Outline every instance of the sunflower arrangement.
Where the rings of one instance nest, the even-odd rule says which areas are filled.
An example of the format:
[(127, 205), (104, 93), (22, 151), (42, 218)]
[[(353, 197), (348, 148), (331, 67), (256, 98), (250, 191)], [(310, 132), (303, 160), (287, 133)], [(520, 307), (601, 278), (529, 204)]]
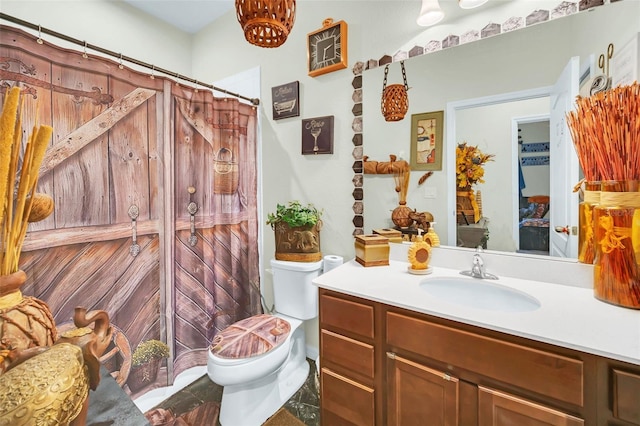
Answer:
[(18, 271), (18, 263), (28, 224), (46, 218), (53, 210), (53, 201), (49, 195), (36, 193), (40, 166), (53, 133), (52, 127), (45, 125), (35, 125), (22, 153), (22, 130), (20, 88), (16, 86), (6, 91), (3, 109), (0, 115), (0, 235), (2, 244), (0, 254), (0, 275), (7, 275)]
[(484, 164), (489, 161), (493, 161), (495, 154), (485, 154), (476, 146), (471, 146), (464, 142), (456, 146), (456, 183), (458, 188), (470, 189), (471, 186), (477, 183), (484, 183), (483, 177), (484, 175)]

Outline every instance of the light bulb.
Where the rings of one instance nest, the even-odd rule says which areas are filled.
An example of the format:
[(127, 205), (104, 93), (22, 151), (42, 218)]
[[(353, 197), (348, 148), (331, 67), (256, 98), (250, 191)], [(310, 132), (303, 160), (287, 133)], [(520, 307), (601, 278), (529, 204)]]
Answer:
[(486, 3), (489, 0), (458, 0), (459, 6), (460, 8), (465, 9), (470, 9), (478, 7)]
[(438, 0), (422, 0), (422, 6), (418, 17), (416, 21), (418, 25), (423, 26), (429, 26), (434, 25), (439, 22), (444, 18), (444, 13), (440, 7)]

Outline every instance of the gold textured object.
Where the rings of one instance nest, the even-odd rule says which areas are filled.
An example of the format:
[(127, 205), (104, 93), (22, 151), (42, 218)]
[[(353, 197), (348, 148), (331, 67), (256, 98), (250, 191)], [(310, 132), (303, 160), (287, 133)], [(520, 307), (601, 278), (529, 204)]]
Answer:
[(374, 266), (382, 266), (389, 265), (389, 254), (390, 250), (388, 238), (380, 235), (372, 234), (374, 235), (357, 235), (355, 238), (355, 243), (356, 261), (365, 267)]
[(0, 376), (0, 425), (68, 425), (82, 410), (88, 397), (89, 385), (88, 367), (84, 363), (81, 347), (68, 343), (59, 343), (41, 354), (33, 357), (16, 366)]
[[(64, 333), (52, 347), (42, 346), (25, 349), (0, 349), (0, 426), (11, 425), (68, 425), (77, 426), (86, 424), (89, 389), (96, 390), (100, 381), (100, 357), (108, 346), (113, 336), (113, 329), (110, 325), (108, 313), (100, 310), (88, 312), (84, 308), (76, 307), (73, 323), (80, 331)], [(86, 327), (94, 323), (93, 329)]]
[(293, 26), (295, 19), (296, 0), (235, 0), (236, 14), (238, 21), (242, 27), (247, 41), (252, 44), (260, 47), (273, 48), (281, 46), (286, 40)]

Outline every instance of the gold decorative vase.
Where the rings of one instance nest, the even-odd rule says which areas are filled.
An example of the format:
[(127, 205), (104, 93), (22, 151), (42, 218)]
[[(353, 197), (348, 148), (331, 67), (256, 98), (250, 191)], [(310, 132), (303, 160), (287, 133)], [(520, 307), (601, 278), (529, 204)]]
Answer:
[(320, 250), (320, 222), (315, 225), (311, 226), (290, 227), (285, 223), (281, 223), (276, 226), (275, 233), (276, 250), (275, 255), (276, 260), (300, 262), (316, 262), (322, 260), (322, 254)]
[(600, 300), (613, 304), (629, 308), (640, 309), (640, 181), (608, 181), (602, 182), (599, 205), (595, 207), (593, 217), (595, 230), (594, 235), (595, 254), (594, 267), (594, 296)]
[(27, 278), (24, 271), (20, 270), (12, 274), (0, 276), (0, 349), (26, 349), (38, 346), (51, 346), (57, 339), (57, 331), (51, 311), (46, 303), (36, 298), (23, 296), (20, 290)]

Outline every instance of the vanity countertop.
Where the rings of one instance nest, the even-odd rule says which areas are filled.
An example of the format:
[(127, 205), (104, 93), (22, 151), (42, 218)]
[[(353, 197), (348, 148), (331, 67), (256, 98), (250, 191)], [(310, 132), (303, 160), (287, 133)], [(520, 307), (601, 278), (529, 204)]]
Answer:
[(527, 312), (501, 312), (477, 309), (448, 302), (432, 297), (419, 287), (420, 281), (434, 277), (462, 277), (457, 270), (434, 266), (430, 275), (414, 275), (407, 272), (407, 262), (391, 260), (388, 266), (365, 267), (352, 260), (319, 276), (312, 281), (319, 287), (414, 311), (460, 322), (609, 358), (640, 365), (640, 311), (616, 306), (597, 300), (593, 295), (592, 289), (544, 282), (505, 277), (493, 282), (525, 292), (538, 299), (542, 306), (536, 310)]

